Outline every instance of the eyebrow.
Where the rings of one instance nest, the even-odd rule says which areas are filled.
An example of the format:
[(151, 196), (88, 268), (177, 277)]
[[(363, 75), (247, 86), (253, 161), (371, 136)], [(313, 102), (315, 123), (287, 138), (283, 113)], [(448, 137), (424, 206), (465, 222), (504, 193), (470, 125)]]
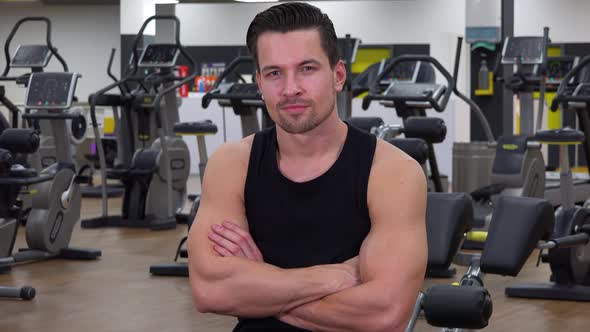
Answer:
[[(312, 59), (307, 59), (298, 64), (298, 66), (310, 65), (309, 64), (321, 65), (321, 64), (318, 60)], [(268, 65), (262, 67), (261, 72), (265, 72), (271, 70), (275, 70), (280, 69), (280, 67), (275, 65)]]

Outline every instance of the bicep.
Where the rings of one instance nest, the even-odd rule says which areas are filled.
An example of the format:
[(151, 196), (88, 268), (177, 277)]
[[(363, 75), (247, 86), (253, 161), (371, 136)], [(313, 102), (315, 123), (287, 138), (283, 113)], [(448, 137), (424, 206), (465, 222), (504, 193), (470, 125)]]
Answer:
[[(245, 212), (243, 196), (244, 177), (243, 170), (236, 170), (235, 166), (239, 165), (231, 155), (233, 152), (231, 147), (223, 147), (211, 157), (206, 170), (203, 182), (200, 206), (190, 231), (188, 240), (189, 264), (198, 269), (211, 266), (211, 258), (217, 257), (208, 238), (211, 228), (215, 224), (220, 224), (225, 221), (230, 221), (244, 229), (248, 228)], [(232, 165), (231, 169), (227, 165)]]
[(411, 160), (404, 160), (396, 163), (397, 174), (392, 174), (391, 170), (377, 167), (369, 183), (368, 203), (371, 220), (371, 231), (363, 243), (359, 256), (361, 276), (364, 282), (378, 284), (380, 289), (384, 291), (383, 295), (395, 300), (398, 304), (403, 303), (407, 304), (405, 311), (415, 302), (417, 293), (422, 285), (426, 268), (427, 250), (425, 222), (426, 200), (426, 182), (421, 168)]

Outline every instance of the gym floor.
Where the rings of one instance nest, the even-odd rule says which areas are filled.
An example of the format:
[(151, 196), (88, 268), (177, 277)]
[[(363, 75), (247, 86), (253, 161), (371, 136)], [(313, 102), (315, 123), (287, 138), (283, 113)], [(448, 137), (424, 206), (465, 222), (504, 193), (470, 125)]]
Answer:
[[(32, 285), (37, 289), (37, 297), (31, 302), (0, 300), (0, 331), (54, 332), (73, 331), (183, 331), (228, 332), (236, 324), (236, 318), (195, 312), (192, 304), (188, 279), (178, 277), (151, 277), (147, 269), (153, 264), (171, 262), (178, 243), (186, 233), (186, 226), (181, 226), (174, 230), (157, 232), (133, 229), (111, 229), (83, 230), (78, 226), (72, 238), (71, 246), (96, 248), (102, 250), (102, 258), (98, 261), (81, 262), (77, 261), (55, 260), (14, 267), (11, 273), (0, 275), (0, 286)], [(543, 282), (549, 279), (550, 271), (547, 264), (535, 268), (537, 253), (534, 253), (517, 279), (488, 275), (485, 280), (494, 300), (494, 313), (487, 331), (587, 331), (590, 324), (590, 303), (516, 299), (504, 297), (504, 288), (515, 282)], [(100, 214), (100, 199), (85, 199), (83, 203), (83, 216), (90, 217)], [(421, 320), (416, 327), (416, 331), (437, 331)], [(24, 229), (20, 229), (16, 247), (25, 246)], [(110, 212), (118, 211), (120, 200), (110, 200)], [(450, 280), (426, 280), (425, 288), (436, 283), (448, 283)], [(189, 186), (192, 192), (198, 192), (196, 179), (191, 179)], [(458, 267), (459, 273), (463, 273), (466, 268)]]

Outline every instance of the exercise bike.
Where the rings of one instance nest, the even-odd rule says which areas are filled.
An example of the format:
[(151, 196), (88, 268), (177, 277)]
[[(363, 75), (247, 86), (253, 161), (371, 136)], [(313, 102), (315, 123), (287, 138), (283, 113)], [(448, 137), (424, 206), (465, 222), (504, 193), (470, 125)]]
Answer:
[[(86, 260), (94, 260), (101, 256), (100, 250), (74, 248), (69, 246), (74, 226), (80, 220), (81, 200), (79, 185), (86, 180), (77, 174), (75, 166), (72, 160), (71, 150), (67, 148), (68, 137), (65, 128), (66, 120), (72, 117), (67, 111), (70, 107), (79, 75), (75, 73), (32, 73), (29, 78), (25, 108), (25, 113), (21, 116), (26, 120), (50, 120), (56, 142), (58, 162), (38, 173), (32, 170), (14, 165), (10, 153), (4, 153), (4, 176), (0, 177), (0, 186), (4, 187), (1, 197), (0, 207), (3, 207), (4, 227), (11, 228), (12, 232), (7, 231), (2, 235), (7, 237), (0, 242), (6, 245), (0, 253), (0, 269), (6, 270), (17, 264), (55, 258)], [(26, 229), (26, 240), (28, 247), (12, 253), (17, 227), (14, 214), (14, 206), (21, 187), (27, 186), (32, 196), (32, 208), (27, 218)], [(39, 147), (39, 137), (34, 129), (5, 129), (1, 136), (3, 141), (0, 145), (17, 153), (32, 153)]]
[[(582, 144), (588, 152), (589, 132), (587, 111), (590, 107), (590, 84), (584, 81), (575, 83), (573, 89), (570, 85), (571, 80), (590, 64), (590, 56), (587, 56), (564, 77), (558, 89), (556, 96), (551, 105), (551, 110), (556, 111), (561, 104), (563, 111), (575, 110), (580, 118), (580, 124), (583, 131), (566, 128), (555, 130), (538, 131), (534, 138), (538, 141), (559, 146), (561, 206), (555, 212), (555, 225), (551, 236), (557, 239), (538, 246), (541, 250), (539, 257), (541, 261), (550, 265), (551, 271), (550, 283), (542, 284), (528, 284), (514, 285), (505, 289), (506, 296), (515, 297), (553, 299), (559, 300), (590, 301), (590, 210), (587, 205), (584, 207), (576, 206), (576, 197), (570, 164), (568, 146)], [(544, 250), (549, 250), (545, 255)]]

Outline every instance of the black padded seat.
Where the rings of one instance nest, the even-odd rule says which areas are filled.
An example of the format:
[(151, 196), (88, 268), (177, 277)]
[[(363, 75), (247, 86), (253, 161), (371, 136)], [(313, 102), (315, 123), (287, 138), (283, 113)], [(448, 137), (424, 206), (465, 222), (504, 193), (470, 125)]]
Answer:
[(535, 140), (546, 144), (569, 145), (580, 144), (584, 142), (585, 138), (584, 134), (582, 131), (574, 129), (567, 127), (561, 129), (538, 131), (535, 135)]
[(181, 135), (209, 135), (216, 134), (218, 130), (217, 126), (210, 120), (204, 120), (206, 121), (176, 123), (173, 129), (174, 133)]

